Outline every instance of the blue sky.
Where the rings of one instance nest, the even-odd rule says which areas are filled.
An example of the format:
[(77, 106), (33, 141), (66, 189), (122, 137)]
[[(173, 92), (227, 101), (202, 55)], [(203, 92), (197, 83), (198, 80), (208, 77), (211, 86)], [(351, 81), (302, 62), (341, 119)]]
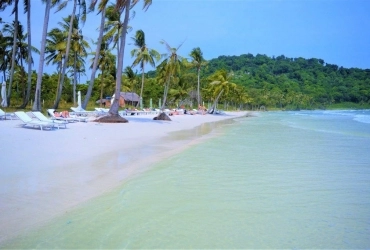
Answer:
[[(353, 67), (365, 69), (370, 69), (370, 0), (365, 0), (153, 0), (152, 6), (145, 12), (141, 9), (142, 1), (133, 9), (136, 13), (130, 24), (133, 29), (128, 35), (128, 44), (137, 29), (142, 29), (145, 33), (148, 47), (153, 48), (162, 53), (166, 52), (164, 45), (160, 44), (160, 40), (164, 39), (173, 47), (177, 47), (183, 43), (179, 51), (180, 56), (187, 57), (193, 48), (200, 47), (204, 56), (208, 60), (222, 55), (263, 54), (271, 57), (282, 55), (288, 57), (319, 58), (328, 63), (349, 68)], [(44, 7), (39, 0), (32, 0), (32, 38), (34, 47), (39, 47), (41, 38), (44, 11)], [(100, 17), (93, 13), (89, 15), (83, 29), (84, 36), (93, 39), (97, 39)], [(52, 12), (49, 28), (57, 27), (57, 22), (68, 15), (72, 5), (71, 1), (68, 8), (57, 13)], [(130, 65), (132, 61), (129, 53), (133, 47), (129, 43), (126, 47), (124, 65)], [(12, 21), (13, 17), (8, 10), (0, 14), (4, 21)], [(19, 19), (26, 25), (25, 15)], [(53, 67), (47, 67), (46, 72), (54, 71)], [(37, 69), (38, 58), (33, 68)]]

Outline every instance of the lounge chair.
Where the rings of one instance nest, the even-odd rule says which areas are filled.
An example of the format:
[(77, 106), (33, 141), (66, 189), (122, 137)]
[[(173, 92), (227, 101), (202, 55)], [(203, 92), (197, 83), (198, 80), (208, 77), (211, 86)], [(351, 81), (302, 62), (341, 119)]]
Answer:
[(14, 116), (14, 114), (12, 113), (8, 113), (4, 112), (1, 108), (0, 111), (0, 119), (5, 119), (10, 118), (12, 120)]
[(38, 127), (42, 130), (44, 129), (42, 128), (47, 128), (52, 129), (54, 126), (54, 124), (55, 123), (36, 120), (33, 119), (24, 112), (22, 111), (18, 111), (14, 113), (24, 124), (23, 123), (23, 127), (28, 126), (34, 127)]
[(82, 108), (78, 107), (77, 108), (75, 107), (71, 107), (71, 109), (75, 115), (80, 116), (86, 116), (93, 115), (97, 115), (97, 112), (95, 111), (88, 111)]
[(103, 108), (95, 108), (96, 114), (96, 115), (100, 116), (105, 115), (107, 115), (109, 111), (109, 109)]
[(76, 116), (72, 117), (56, 117), (54, 114), (54, 109), (48, 109), (47, 111), (48, 113), (51, 117), (51, 119), (59, 120), (63, 121), (72, 122), (87, 122), (88, 118), (86, 117), (80, 117)]
[(58, 130), (61, 126), (62, 127), (66, 128), (66, 124), (69, 122), (65, 121), (57, 120), (53, 119), (55, 120), (50, 119), (45, 116), (40, 112), (38, 111), (34, 111), (36, 112), (32, 112), (32, 113), (38, 120), (46, 122), (50, 122), (54, 123), (54, 127), (58, 127)]
[(123, 111), (118, 111), (118, 114), (122, 117), (127, 116), (127, 114), (126, 110), (121, 110)]

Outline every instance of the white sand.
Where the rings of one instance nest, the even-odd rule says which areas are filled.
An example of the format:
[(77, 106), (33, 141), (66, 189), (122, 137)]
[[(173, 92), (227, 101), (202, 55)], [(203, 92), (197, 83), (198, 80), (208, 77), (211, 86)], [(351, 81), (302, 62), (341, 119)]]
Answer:
[(102, 194), (121, 184), (130, 177), (143, 171), (151, 163), (172, 153), (176, 153), (175, 148), (162, 140), (171, 132), (195, 128), (201, 124), (239, 117), (247, 115), (241, 111), (224, 115), (180, 115), (171, 117), (172, 121), (157, 121), (153, 120), (154, 115), (126, 116), (130, 123), (122, 124), (101, 124), (93, 122), (83, 123), (69, 123), (66, 129), (56, 129), (52, 131), (22, 128), (20, 120), (0, 120), (0, 210), (0, 243), (17, 235), (23, 231), (40, 225), (59, 215), (67, 212), (77, 205), (87, 200)]

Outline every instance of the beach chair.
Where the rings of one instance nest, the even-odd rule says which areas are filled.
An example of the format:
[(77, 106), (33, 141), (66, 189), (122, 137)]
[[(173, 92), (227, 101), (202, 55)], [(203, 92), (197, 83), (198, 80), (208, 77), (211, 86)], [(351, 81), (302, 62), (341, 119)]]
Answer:
[(42, 130), (44, 129), (42, 128), (47, 128), (52, 129), (54, 126), (54, 124), (55, 123), (36, 120), (33, 119), (24, 112), (22, 111), (18, 111), (14, 113), (23, 123), (23, 127), (29, 126), (32, 127), (38, 127)]
[(76, 116), (72, 117), (56, 117), (54, 114), (54, 109), (48, 109), (47, 111), (48, 113), (51, 117), (51, 119), (59, 120), (63, 121), (72, 122), (86, 122), (88, 121), (88, 117), (80, 117)]
[(78, 107), (79, 108), (73, 107), (70, 108), (76, 116), (86, 116), (97, 115), (99, 114), (95, 111), (88, 111), (82, 108)]
[(50, 119), (45, 116), (40, 112), (38, 111), (34, 111), (36, 112), (32, 112), (32, 115), (36, 117), (38, 120), (46, 122), (50, 122), (54, 123), (54, 127), (57, 127), (59, 129), (61, 127), (62, 127), (66, 128), (66, 124), (69, 122), (65, 121), (57, 120), (53, 119), (55, 120)]
[(8, 113), (4, 112), (1, 108), (0, 111), (0, 119), (6, 119), (8, 118), (9, 119), (10, 117), (11, 121), (14, 117), (14, 114), (12, 113)]
[(127, 116), (127, 114), (126, 110), (121, 110), (123, 111), (118, 111), (119, 115), (122, 117)]
[(107, 115), (109, 111), (109, 109), (103, 108), (95, 108), (96, 113), (98, 116)]

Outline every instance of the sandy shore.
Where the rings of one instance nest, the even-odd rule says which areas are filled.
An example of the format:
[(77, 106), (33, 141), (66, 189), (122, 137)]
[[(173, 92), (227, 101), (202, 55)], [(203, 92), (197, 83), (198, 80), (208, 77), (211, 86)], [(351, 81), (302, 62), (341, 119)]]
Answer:
[(102, 194), (121, 184), (129, 178), (145, 170), (148, 165), (179, 150), (179, 145), (168, 144), (168, 140), (162, 140), (172, 132), (192, 129), (203, 124), (245, 116), (245, 112), (231, 112), (224, 115), (180, 115), (171, 117), (172, 121), (157, 121), (153, 120), (154, 115), (126, 116), (130, 123), (122, 124), (102, 124), (94, 122), (85, 123), (81, 122), (68, 124), (66, 129), (56, 129), (52, 131), (22, 128), (20, 120), (0, 120), (0, 156), (1, 162), (0, 189), (0, 243), (17, 235), (23, 231), (41, 225), (54, 217), (67, 212), (77, 205), (87, 200)]

